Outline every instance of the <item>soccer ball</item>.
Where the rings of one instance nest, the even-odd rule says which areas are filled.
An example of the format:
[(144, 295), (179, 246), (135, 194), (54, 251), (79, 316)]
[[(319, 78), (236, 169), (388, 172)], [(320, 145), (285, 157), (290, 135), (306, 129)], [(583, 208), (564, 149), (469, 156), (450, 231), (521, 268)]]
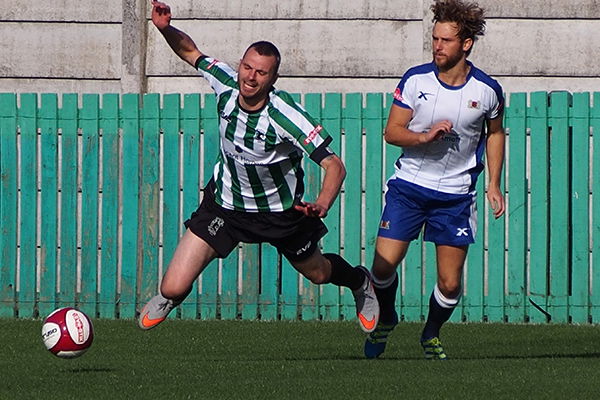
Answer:
[(86, 314), (72, 307), (58, 308), (45, 318), (42, 329), (42, 338), (45, 346), (51, 353), (61, 358), (72, 358), (79, 357), (88, 350), (92, 343), (93, 339), (93, 327), (90, 319)]

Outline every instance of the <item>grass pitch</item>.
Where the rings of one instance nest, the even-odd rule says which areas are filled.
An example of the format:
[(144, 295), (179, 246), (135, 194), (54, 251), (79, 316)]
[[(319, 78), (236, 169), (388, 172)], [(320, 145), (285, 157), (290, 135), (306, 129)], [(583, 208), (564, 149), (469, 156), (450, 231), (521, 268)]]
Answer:
[(0, 319), (0, 399), (210, 399), (426, 399), (534, 399), (599, 398), (600, 352), (598, 346), (600, 331), (598, 326), (478, 324), (449, 324), (443, 328), (442, 338), (445, 349), (451, 359), (445, 362), (424, 360), (418, 340), (422, 324), (401, 323), (391, 336), (387, 351), (380, 360), (365, 360), (362, 355), (364, 336), (355, 322), (168, 321), (151, 331), (140, 331), (133, 320), (94, 320), (95, 338), (91, 349), (80, 358), (69, 360), (57, 359), (46, 350), (41, 340), (41, 320)]

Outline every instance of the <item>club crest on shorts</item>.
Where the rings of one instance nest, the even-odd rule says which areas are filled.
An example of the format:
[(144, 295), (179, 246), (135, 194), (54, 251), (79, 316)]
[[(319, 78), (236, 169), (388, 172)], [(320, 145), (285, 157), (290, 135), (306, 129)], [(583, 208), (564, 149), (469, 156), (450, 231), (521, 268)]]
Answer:
[(217, 233), (220, 228), (224, 225), (224, 221), (223, 219), (219, 217), (215, 217), (210, 223), (208, 227), (208, 231), (211, 236), (216, 236)]
[(380, 228), (383, 229), (389, 230), (390, 228), (390, 221), (382, 220), (381, 220), (380, 224)]

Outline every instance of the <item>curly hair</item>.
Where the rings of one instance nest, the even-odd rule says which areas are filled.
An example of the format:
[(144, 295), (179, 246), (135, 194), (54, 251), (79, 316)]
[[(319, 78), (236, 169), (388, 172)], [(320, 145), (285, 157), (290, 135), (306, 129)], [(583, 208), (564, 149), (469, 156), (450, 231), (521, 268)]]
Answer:
[(458, 28), (458, 37), (462, 40), (469, 38), (475, 41), (478, 36), (484, 36), (485, 28), (484, 10), (475, 3), (467, 3), (460, 0), (437, 0), (430, 8), (434, 15), (432, 22), (452, 22), (457, 24)]

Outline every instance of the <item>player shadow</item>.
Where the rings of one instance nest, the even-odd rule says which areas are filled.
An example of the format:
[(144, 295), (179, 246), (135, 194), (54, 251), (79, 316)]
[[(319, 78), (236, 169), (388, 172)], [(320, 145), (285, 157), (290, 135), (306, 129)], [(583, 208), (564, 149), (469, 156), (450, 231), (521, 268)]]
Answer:
[(90, 368), (92, 367), (83, 367), (81, 368), (75, 368), (67, 369), (64, 371), (71, 373), (78, 373), (82, 374), (87, 373), (111, 372), (114, 372), (118, 370), (116, 368), (98, 367)]
[[(514, 355), (510, 354), (502, 355), (476, 356), (458, 356), (454, 357), (448, 356), (447, 361), (458, 360), (464, 361), (475, 360), (504, 360), (545, 359), (591, 359), (600, 358), (600, 352), (594, 352), (592, 353), (578, 353), (560, 354)], [(363, 357), (350, 357), (345, 359), (350, 360), (358, 360), (360, 359), (368, 361), (375, 360), (384, 362), (397, 361), (414, 361), (421, 360), (426, 361), (423, 356), (401, 356), (387, 355), (380, 358), (370, 360)]]
[[(600, 359), (600, 352), (592, 352), (588, 353), (572, 353), (558, 354), (554, 353), (521, 355), (511, 354), (506, 354), (479, 356), (458, 356), (454, 357), (448, 356), (448, 360), (503, 360), (544, 359)], [(369, 359), (362, 355), (358, 354), (357, 355), (329, 357), (325, 356), (313, 357), (284, 357), (282, 361), (329, 361), (333, 359), (337, 360), (354, 361), (379, 361), (383, 362), (400, 361), (417, 361), (421, 360), (426, 361), (422, 355), (397, 355), (391, 354), (383, 355), (379, 358)]]
[(458, 358), (463, 360), (474, 359), (536, 359), (565, 359), (574, 358), (587, 359), (600, 358), (600, 352), (593, 352), (591, 353), (579, 353), (557, 354), (549, 354), (527, 355), (499, 355), (495, 356), (473, 357), (466, 357)]

